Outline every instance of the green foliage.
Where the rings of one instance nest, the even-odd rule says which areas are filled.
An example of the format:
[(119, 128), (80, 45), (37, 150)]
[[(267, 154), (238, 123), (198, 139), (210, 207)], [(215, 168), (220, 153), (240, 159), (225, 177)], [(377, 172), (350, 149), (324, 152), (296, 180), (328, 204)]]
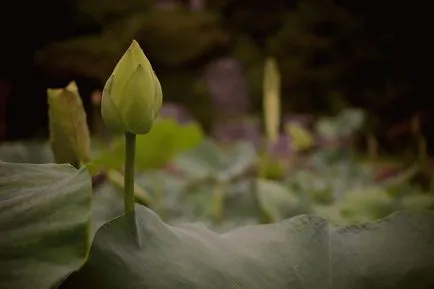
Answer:
[(133, 39), (137, 39), (140, 45), (145, 48), (145, 53), (156, 67), (163, 66), (176, 67), (199, 59), (214, 49), (215, 46), (227, 46), (228, 36), (222, 29), (216, 15), (203, 11), (196, 12), (180, 10), (155, 10), (144, 12), (138, 11), (124, 19), (119, 19), (106, 26), (100, 34), (82, 36), (53, 43), (36, 52), (35, 59), (37, 65), (49, 71), (56, 72), (62, 71), (62, 74), (84, 76), (105, 81), (119, 58)]
[(285, 219), (287, 215), (296, 215), (303, 212), (300, 209), (300, 199), (293, 193), (289, 191), (287, 187), (280, 183), (279, 182), (261, 179), (256, 180), (256, 181), (259, 204), (261, 208), (266, 215), (268, 220), (272, 222), (279, 221)]
[(316, 130), (318, 134), (326, 139), (333, 140), (337, 140), (341, 138), (347, 138), (354, 134), (357, 130), (361, 129), (364, 124), (365, 116), (362, 110), (356, 109), (347, 109), (344, 110), (334, 117), (325, 117), (319, 120), (316, 126)]
[[(80, 25), (71, 24), (68, 30), (81, 33), (78, 37), (52, 43), (36, 53), (36, 64), (57, 78), (60, 74), (66, 78), (80, 76), (105, 81), (115, 63), (132, 38), (137, 38), (157, 68), (160, 78), (170, 93), (165, 94), (167, 100), (177, 100), (189, 107), (197, 101), (205, 103), (206, 93), (193, 93), (194, 87), (202, 85), (195, 76), (214, 58), (228, 52), (242, 62), (254, 111), (259, 112), (261, 108), (261, 86), (262, 64), (266, 54), (277, 58), (282, 71), (283, 111), (312, 111), (324, 113), (336, 112), (347, 100), (351, 103), (363, 103), (378, 112), (390, 107), (390, 113), (378, 114), (379, 126), (390, 116), (400, 114), (399, 103), (411, 93), (412, 85), (396, 76), (396, 69), (392, 68), (385, 80), (386, 88), (378, 84), (377, 73), (394, 61), (383, 61), (396, 53), (387, 53), (398, 38), (384, 37), (384, 41), (373, 40), (367, 31), (371, 26), (367, 24), (378, 17), (370, 17), (362, 20), (358, 18), (365, 13), (359, 9), (350, 10), (352, 4), (329, 1), (274, 1), (267, 4), (268, 13), (263, 13), (263, 4), (246, 1), (206, 1), (206, 11), (190, 11), (186, 9), (155, 10), (150, 7), (155, 3), (149, 0), (105, 1), (94, 1), (78, 0), (73, 2), (76, 7), (76, 16), (84, 22)], [(209, 125), (207, 116), (212, 111), (209, 105), (199, 105), (191, 109), (201, 122)], [(360, 83), (360, 73), (368, 77), (366, 82)], [(378, 33), (385, 33), (380, 26)], [(193, 75), (187, 79), (184, 74)]]
[(2, 237), (0, 239), (0, 288), (17, 289), (33, 288), (38, 289), (46, 289), (59, 284), (72, 272), (80, 268), (87, 258), (93, 233), (90, 232), (90, 214), (92, 195), (90, 177), (85, 169), (75, 170), (71, 165), (43, 164), (16, 164), (0, 162), (0, 229)]
[[(322, 150), (305, 158), (306, 168), (292, 167), (284, 182), (265, 180), (257, 176), (261, 167), (255, 147), (246, 141), (225, 148), (205, 138), (196, 124), (180, 125), (169, 119), (158, 119), (151, 133), (138, 137), (137, 165), (141, 172), (134, 183), (134, 168), (130, 166), (128, 181), (122, 185), (122, 175), (115, 169), (121, 169), (125, 147), (119, 139), (115, 140), (113, 148), (102, 152), (92, 165), (105, 169), (106, 180), (93, 183), (86, 166), (77, 169), (67, 164), (38, 164), (0, 162), (0, 230), (5, 234), (0, 241), (0, 289), (141, 288), (167, 289), (176, 288), (283, 288), (403, 288), (428, 289), (434, 287), (434, 230), (434, 212), (391, 213), (403, 208), (420, 211), (434, 208), (434, 198), (427, 194), (405, 192), (399, 185), (411, 187), (409, 181), (420, 168), (419, 164), (391, 179), (379, 183), (374, 181), (372, 167), (361, 167), (344, 148)], [(332, 138), (347, 136), (362, 123), (359, 112), (352, 111), (329, 123)], [(76, 118), (64, 118), (66, 125), (50, 131), (63, 140), (76, 139), (87, 130), (86, 124), (79, 130), (69, 128), (76, 123)], [(0, 152), (13, 161), (18, 162), (24, 158), (41, 162), (15, 145)], [(171, 160), (169, 170), (146, 170), (164, 165)], [(197, 220), (198, 216), (205, 224), (178, 223), (188, 220)], [(70, 142), (55, 142), (55, 152)], [(87, 138), (81, 145), (90, 151), (90, 144)], [(267, 225), (246, 225), (258, 222), (275, 222)], [(59, 111), (63, 111), (68, 102), (62, 102)], [(122, 199), (132, 201), (124, 203), (132, 207), (122, 206)], [(352, 224), (338, 227), (330, 223)], [(50, 114), (50, 122), (55, 121), (54, 114)]]
[[(222, 231), (246, 224), (262, 222), (276, 222), (299, 214), (310, 213), (318, 214), (335, 223), (342, 224), (362, 223), (385, 217), (392, 212), (400, 210), (432, 210), (434, 197), (432, 192), (417, 188), (409, 182), (420, 170), (420, 166), (416, 165), (392, 178), (379, 182), (375, 180), (376, 170), (372, 165), (364, 165), (345, 148), (337, 149), (322, 149), (300, 158), (301, 166), (294, 163), (284, 170), (282, 166), (267, 157), (260, 158), (251, 144), (242, 142), (228, 147), (223, 147), (210, 140), (203, 141), (204, 135), (196, 124), (181, 125), (170, 119), (159, 119), (150, 134), (138, 137), (136, 166), (141, 173), (137, 174), (135, 190), (137, 201), (155, 210), (166, 222), (173, 223), (200, 220), (215, 230)], [(95, 157), (92, 164), (97, 168), (106, 170), (106, 176), (112, 191), (116, 191), (121, 202), (123, 186), (123, 175), (115, 170), (123, 171), (124, 141), (117, 137), (109, 148), (106, 143), (97, 143), (94, 147)], [(319, 119), (317, 128), (326, 122), (328, 130), (319, 130), (320, 134), (330, 139), (347, 137), (360, 127), (362, 114), (357, 110), (347, 110), (332, 118)], [(34, 145), (30, 144), (26, 153), (24, 144), (8, 144), (0, 148), (0, 159), (18, 162), (33, 162), (35, 153), (40, 154), (42, 148), (38, 148), (32, 155)], [(52, 158), (46, 157), (38, 162), (51, 162)], [(267, 174), (262, 173), (266, 163)], [(48, 152), (47, 145), (41, 147)], [(275, 181), (265, 180), (264, 176)], [(165, 164), (167, 169), (161, 169)]]
[(110, 75), (118, 59), (122, 56), (122, 52), (127, 48), (134, 37), (142, 22), (143, 15), (139, 15), (117, 22), (113, 25), (105, 29), (99, 34), (86, 35), (61, 41), (54, 42), (35, 52), (34, 60), (37, 66), (41, 67), (47, 72), (52, 74), (61, 72), (67, 75), (78, 75), (99, 80), (104, 83)]
[(346, 65), (342, 64), (342, 56), (336, 53), (336, 46), (340, 39), (349, 32), (352, 23), (346, 10), (330, 1), (303, 1), (298, 3), (295, 9), (287, 11), (283, 24), (275, 35), (268, 38), (267, 47), (270, 53), (278, 59), (282, 74), (283, 92), (291, 97), (282, 102), (288, 104), (291, 110), (304, 111), (327, 112), (334, 111), (342, 100), (342, 86), (337, 90), (335, 84), (346, 72)]
[(263, 90), (263, 81), (264, 67), (265, 53), (259, 49), (259, 48), (248, 35), (241, 35), (238, 39), (234, 46), (233, 52), (233, 56), (241, 63), (244, 70), (245, 75), (246, 79), (246, 87), (252, 104), (256, 111), (261, 111), (262, 106)]
[[(249, 143), (239, 143), (230, 148), (222, 149), (215, 143), (208, 140), (197, 147), (180, 155), (173, 160), (173, 164), (184, 180), (184, 186), (183, 191), (187, 196), (186, 202), (193, 206), (193, 211), (197, 211), (196, 215), (220, 224), (223, 220), (227, 221), (233, 219), (235, 214), (237, 218), (245, 219), (254, 218), (256, 212), (250, 210), (244, 211), (239, 209), (235, 203), (240, 204), (240, 201), (246, 200), (246, 191), (238, 188), (238, 180), (248, 178), (250, 169), (257, 161), (256, 154), (253, 146)], [(247, 193), (247, 200), (252, 196)]]
[(15, 142), (13, 143), (2, 143), (0, 146), (0, 160), (5, 162), (16, 163), (31, 163), (38, 164), (49, 163), (54, 162), (54, 158), (51, 146), (46, 142), (33, 142), (23, 143)]
[(342, 224), (362, 223), (383, 218), (391, 213), (402, 209), (419, 211), (432, 209), (434, 197), (431, 192), (420, 192), (408, 182), (419, 170), (419, 166), (414, 166), (394, 177), (382, 182), (375, 181), (375, 167), (360, 164), (358, 160), (341, 150), (322, 150), (305, 159), (308, 168), (296, 167), (290, 170), (284, 181), (274, 181), (258, 178), (258, 157), (253, 148), (246, 143), (239, 143), (228, 150), (219, 148), (215, 143), (207, 141), (200, 146), (181, 155), (173, 160), (177, 174), (161, 171), (157, 171), (139, 176), (139, 184), (153, 195), (159, 201), (151, 205), (165, 220), (171, 223), (182, 221), (193, 221), (198, 218), (216, 230), (231, 228), (244, 224), (260, 222), (276, 222), (299, 214), (312, 213), (317, 214), (335, 223)]
[(153, 1), (147, 0), (126, 0), (128, 1), (103, 0), (91, 1), (81, 0), (76, 1), (77, 5), (77, 17), (78, 22), (83, 21), (85, 24), (87, 19), (89, 22), (91, 18), (95, 22), (102, 26), (109, 25), (115, 21), (128, 17), (139, 12), (147, 12), (152, 9)]
[[(154, 11), (155, 10), (144, 12), (139, 8), (135, 13), (128, 17), (110, 21), (99, 34), (84, 35), (62, 41), (54, 42), (39, 50), (35, 54), (35, 64), (51, 75), (69, 75), (73, 77), (78, 75), (98, 80), (103, 84), (110, 74), (116, 63), (130, 43), (132, 39), (136, 39), (143, 48), (151, 62), (158, 72), (161, 83), (164, 88), (164, 97), (166, 101), (174, 101), (184, 104), (191, 109), (192, 115), (206, 127), (210, 125), (211, 108), (207, 89), (200, 79), (196, 69), (187, 69), (183, 67), (189, 63), (202, 62), (210, 58), (209, 54), (214, 51), (216, 47), (228, 47), (229, 34), (224, 31), (217, 16), (212, 13), (204, 11), (186, 11), (182, 10)], [(87, 5), (101, 9), (93, 2), (83, 1)], [(103, 11), (97, 13), (107, 13)]]
[[(38, 165), (1, 163), (2, 196), (0, 206), (9, 206), (0, 217), (0, 223), (9, 232), (2, 240), (0, 288), (47, 288), (56, 287), (63, 281), (60, 288), (136, 288), (141, 285), (150, 288), (257, 288), (287, 288), (290, 283), (293, 288), (323, 288), (325, 283), (335, 288), (351, 288), (355, 286), (363, 288), (430, 288), (434, 283), (431, 272), (434, 268), (432, 264), (434, 236), (431, 229), (434, 224), (434, 215), (430, 213), (396, 214), (379, 222), (361, 226), (335, 227), (327, 224), (321, 217), (303, 216), (268, 226), (247, 226), (219, 235), (201, 225), (187, 224), (172, 226), (166, 224), (151, 210), (138, 205), (135, 214), (119, 216), (120, 202), (110, 187), (104, 186), (96, 190), (91, 211), (90, 204), (90, 178), (84, 169), (77, 170), (65, 165)], [(87, 254), (89, 244), (95, 230), (97, 231), (92, 243), (91, 253)], [(77, 272), (64, 279), (85, 262), (84, 266)], [(91, 215), (93, 227), (88, 228)], [(16, 210), (10, 210), (13, 203)], [(21, 226), (25, 219), (27, 226)], [(12, 256), (16, 263), (10, 262)], [(17, 246), (21, 241), (24, 246)]]
[(145, 53), (156, 63), (173, 67), (182, 65), (199, 58), (212, 51), (215, 47), (227, 45), (228, 41), (228, 34), (221, 27), (218, 16), (210, 12), (204, 11), (191, 11), (179, 9), (171, 9), (167, 10), (155, 10), (148, 14), (137, 34), (137, 39), (146, 49)]
[(434, 198), (433, 194), (421, 193), (416, 193), (408, 195), (402, 197), (401, 200), (401, 208), (404, 210), (434, 210)]
[(229, 181), (244, 173), (253, 165), (256, 160), (256, 153), (252, 144), (247, 142), (239, 143), (229, 149), (223, 150), (214, 142), (207, 140), (196, 148), (182, 154), (174, 160), (174, 164), (180, 171), (196, 181), (209, 178), (209, 179), (221, 181)]
[(204, 129), (207, 129), (211, 126), (213, 118), (212, 105), (208, 90), (204, 81), (200, 78), (200, 74), (194, 71), (174, 69), (169, 69), (171, 70), (161, 74), (160, 80), (161, 84), (164, 88), (164, 98), (175, 103), (181, 104), (188, 109), (194, 119), (197, 120)]
[[(203, 133), (198, 125), (194, 123), (190, 123), (182, 125), (171, 119), (160, 118), (155, 122), (151, 131), (145, 135), (137, 135), (136, 144), (136, 165), (137, 169), (142, 171), (152, 168), (158, 168), (163, 166), (176, 155), (183, 151), (190, 149), (200, 144), (204, 137)], [(119, 137), (113, 141), (111, 148), (105, 149), (106, 144), (99, 144), (100, 151), (94, 159), (93, 163), (98, 166), (108, 168), (121, 169), (123, 165), (125, 146), (123, 139)]]

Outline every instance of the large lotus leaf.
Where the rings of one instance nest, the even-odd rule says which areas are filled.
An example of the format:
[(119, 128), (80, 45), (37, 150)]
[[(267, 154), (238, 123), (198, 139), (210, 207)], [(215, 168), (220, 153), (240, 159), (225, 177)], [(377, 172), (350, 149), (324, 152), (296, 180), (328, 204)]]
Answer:
[(106, 224), (97, 232), (88, 261), (80, 271), (67, 279), (62, 288), (99, 288), (110, 289), (115, 288), (190, 289), (229, 289), (233, 288), (260, 289), (268, 288), (277, 289), (322, 289), (326, 288), (341, 289), (355, 288), (378, 289), (400, 288), (425, 289), (434, 287), (434, 213), (398, 213), (378, 222), (357, 226), (342, 227), (332, 226), (320, 217), (303, 215), (274, 224), (246, 226), (221, 235), (215, 233), (202, 226), (188, 224), (175, 226), (170, 226), (162, 222), (155, 213), (145, 207), (137, 206), (135, 214), (125, 215)]
[(81, 267), (87, 258), (90, 247), (90, 226), (92, 193), (91, 188), (91, 178), (85, 168), (78, 170), (69, 165), (51, 164), (16, 164), (0, 162), (0, 289), (47, 289), (59, 284), (67, 276)]

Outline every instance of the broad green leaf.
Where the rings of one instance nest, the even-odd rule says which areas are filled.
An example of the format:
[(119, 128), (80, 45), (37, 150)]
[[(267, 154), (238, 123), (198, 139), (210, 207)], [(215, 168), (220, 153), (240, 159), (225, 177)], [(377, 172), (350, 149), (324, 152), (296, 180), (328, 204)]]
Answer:
[(48, 89), (47, 91), (49, 110), (49, 119), (50, 141), (56, 162), (61, 163), (69, 163), (77, 167), (90, 161), (91, 153), (90, 140), (90, 136), (87, 124), (86, 115), (78, 89), (75, 82), (71, 82), (68, 86), (62, 89)]
[(376, 187), (372, 187), (353, 191), (347, 193), (339, 205), (341, 214), (351, 223), (360, 223), (367, 222), (385, 217), (394, 211), (394, 199), (385, 191)]
[(222, 231), (226, 231), (244, 224), (248, 224), (257, 223), (258, 214), (259, 210), (255, 200), (252, 188), (252, 182), (246, 178), (236, 182), (232, 182), (224, 185), (224, 196), (220, 204), (222, 205), (220, 218), (217, 224), (212, 212), (219, 204), (216, 205), (213, 193), (215, 192), (215, 182), (210, 182), (207, 180), (203, 182), (192, 182), (180, 175), (160, 170), (155, 170), (137, 175), (136, 182), (139, 186), (145, 189), (152, 195), (153, 201), (149, 207), (153, 209), (162, 219), (170, 224), (176, 224), (182, 222), (202, 222), (212, 227), (213, 230)]
[(311, 133), (306, 129), (299, 125), (291, 123), (289, 123), (285, 125), (285, 129), (286, 133), (290, 136), (291, 140), (291, 144), (295, 149), (300, 150), (304, 150), (308, 149), (312, 147), (314, 143), (314, 139)]
[(339, 137), (339, 133), (338, 129), (332, 119), (326, 118), (323, 119), (319, 120), (316, 125), (316, 130), (318, 134), (326, 139), (330, 140), (334, 140), (338, 138)]
[(179, 170), (186, 174), (190, 177), (194, 179), (200, 179), (210, 177), (217, 177), (217, 174), (224, 168), (224, 164), (226, 160), (224, 154), (221, 150), (216, 143), (210, 140), (206, 140), (197, 147), (181, 154), (174, 160), (174, 163)]
[[(180, 153), (193, 148), (200, 144), (204, 137), (203, 133), (199, 125), (195, 123), (179, 124), (174, 120), (167, 118), (160, 118), (155, 121), (152, 129), (147, 135), (136, 135), (136, 168), (142, 172), (149, 169), (162, 167), (174, 157)], [(116, 169), (122, 169), (125, 155), (125, 146), (123, 137), (114, 141), (112, 148), (106, 149), (107, 144), (101, 144), (102, 149), (94, 159), (94, 163), (101, 167)]]
[(213, 231), (224, 232), (244, 225), (253, 224), (263, 221), (263, 213), (260, 206), (259, 198), (257, 194), (258, 188), (257, 183), (255, 178), (244, 178), (236, 182), (232, 182), (227, 185), (223, 202), (222, 218), (222, 222), (216, 224), (215, 222), (208, 225)]
[(161, 170), (153, 170), (137, 175), (136, 182), (139, 186), (147, 191), (152, 196), (152, 200), (150, 207), (161, 217), (165, 220), (171, 221), (174, 219), (180, 219), (191, 220), (194, 216), (191, 202), (186, 201), (184, 198), (188, 195), (185, 189), (188, 181), (177, 175)]
[(170, 226), (162, 222), (154, 212), (142, 206), (137, 206), (135, 214), (125, 215), (106, 224), (97, 232), (88, 261), (80, 271), (68, 278), (61, 288), (123, 289), (136, 288), (169, 289), (233, 289), (243, 288), (250, 289), (325, 289), (346, 289), (350, 288), (371, 289), (393, 289), (397, 288), (428, 289), (434, 287), (434, 229), (434, 213), (398, 213), (378, 222), (358, 226), (340, 227), (329, 225), (324, 219), (314, 216), (300, 216), (275, 224), (247, 226), (219, 235), (202, 226), (189, 224)]
[(420, 194), (414, 194), (406, 196), (403, 197), (401, 201), (401, 205), (403, 209), (410, 210), (434, 210), (434, 194), (430, 193), (422, 193)]
[(334, 117), (326, 117), (319, 120), (316, 125), (316, 130), (318, 134), (327, 139), (331, 140), (335, 140), (341, 137), (347, 137), (356, 131), (361, 128), (364, 122), (365, 118), (363, 111), (358, 109), (345, 109), (341, 113)]
[(257, 161), (258, 157), (254, 145), (250, 142), (238, 142), (232, 149), (229, 153), (227, 157), (228, 161), (225, 169), (220, 172), (220, 179), (226, 180), (244, 173)]
[(340, 210), (339, 203), (335, 204), (328, 205), (320, 204), (311, 204), (311, 212), (316, 214), (335, 224), (347, 224), (348, 222), (345, 218), (341, 213)]
[(363, 111), (359, 109), (345, 109), (338, 115), (337, 119), (340, 132), (342, 136), (348, 136), (352, 133), (361, 128), (364, 123), (365, 119), (365, 116)]
[(368, 187), (363, 189), (351, 190), (346, 192), (342, 200), (339, 201), (330, 206), (323, 206), (319, 205), (313, 206), (313, 212), (314, 212), (337, 224), (346, 224), (363, 223), (376, 220), (385, 217), (397, 209), (395, 200), (383, 189), (376, 187)]
[(258, 179), (257, 181), (259, 202), (261, 207), (271, 220), (273, 222), (281, 221), (287, 216), (292, 214), (293, 216), (297, 212), (300, 207), (300, 202), (297, 196), (287, 188), (281, 184), (277, 182), (263, 179)]
[(421, 164), (417, 163), (410, 167), (397, 175), (386, 180), (380, 184), (384, 187), (388, 187), (386, 188), (392, 189), (396, 187), (402, 186), (402, 184), (408, 183), (416, 174), (420, 172), (421, 168)]
[(197, 180), (205, 178), (214, 178), (223, 181), (227, 181), (247, 171), (255, 162), (257, 157), (256, 152), (252, 144), (247, 142), (240, 142), (236, 144), (227, 151), (225, 151), (219, 147), (216, 143), (210, 140), (205, 141), (199, 146), (178, 156), (174, 161), (177, 168), (187, 175), (187, 176)]
[(16, 164), (0, 162), (0, 289), (47, 289), (59, 284), (67, 276), (81, 267), (87, 258), (90, 247), (90, 225), (92, 193), (90, 176), (84, 168), (77, 170), (70, 165), (48, 164)]
[(0, 160), (5, 162), (20, 163), (32, 163), (36, 164), (49, 163), (54, 162), (53, 154), (50, 147), (48, 143), (30, 142), (26, 143), (16, 142), (11, 143), (2, 143), (0, 146)]
[(314, 203), (318, 203), (329, 204), (334, 201), (338, 201), (345, 197), (345, 195), (354, 190), (362, 190), (367, 187), (377, 186), (374, 181), (372, 169), (362, 166), (356, 162), (356, 160), (348, 157), (342, 158), (342, 152), (340, 157), (334, 153), (317, 152), (307, 161), (311, 164), (311, 169), (294, 169), (287, 179), (287, 183), (303, 195), (307, 195)]

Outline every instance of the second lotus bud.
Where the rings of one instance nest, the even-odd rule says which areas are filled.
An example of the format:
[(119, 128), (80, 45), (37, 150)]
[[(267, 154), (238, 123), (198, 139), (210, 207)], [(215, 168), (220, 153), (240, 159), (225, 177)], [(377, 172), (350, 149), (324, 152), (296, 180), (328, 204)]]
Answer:
[(146, 134), (152, 129), (153, 122), (158, 115), (162, 105), (162, 91), (160, 83), (153, 70), (152, 66), (137, 42), (134, 39), (130, 46), (119, 61), (116, 66), (112, 74), (106, 83), (103, 92), (101, 104), (101, 109), (102, 117), (106, 125), (111, 129), (118, 132), (140, 134)]

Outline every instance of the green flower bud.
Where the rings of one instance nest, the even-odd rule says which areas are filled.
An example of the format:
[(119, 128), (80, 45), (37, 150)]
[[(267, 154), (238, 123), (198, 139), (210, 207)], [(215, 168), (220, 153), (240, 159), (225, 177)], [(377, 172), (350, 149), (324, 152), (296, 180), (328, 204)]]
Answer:
[(160, 83), (152, 68), (151, 64), (137, 42), (133, 40), (129, 48), (121, 58), (114, 69), (112, 74), (106, 83), (103, 91), (101, 103), (101, 109), (102, 117), (106, 125), (111, 129), (118, 132), (140, 134), (146, 134), (152, 129), (153, 122), (158, 115), (162, 105), (162, 91)]
[(76, 82), (71, 82), (65, 88), (57, 89), (47, 89), (47, 93), (49, 109), (49, 120), (50, 142), (51, 146), (56, 162), (61, 163), (69, 163), (77, 167), (90, 161), (91, 157), (91, 143), (89, 131), (87, 124), (86, 115), (78, 89)]

